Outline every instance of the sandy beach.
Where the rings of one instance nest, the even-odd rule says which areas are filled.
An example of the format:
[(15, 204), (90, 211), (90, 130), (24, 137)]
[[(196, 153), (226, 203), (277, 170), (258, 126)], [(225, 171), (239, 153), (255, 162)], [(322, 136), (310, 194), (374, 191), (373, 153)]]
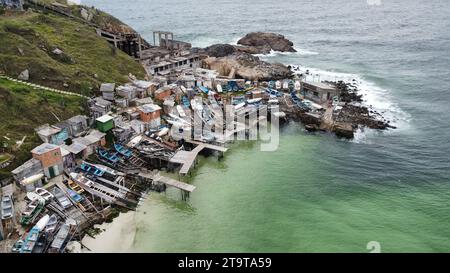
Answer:
[(135, 220), (136, 212), (132, 211), (126, 213), (122, 213), (110, 223), (104, 223), (100, 225), (95, 225), (96, 228), (99, 228), (103, 231), (94, 238), (87, 235), (84, 236), (82, 242), (89, 250), (83, 248), (83, 252), (88, 253), (97, 253), (126, 252), (130, 252), (132, 245), (133, 245), (136, 232), (136, 224)]

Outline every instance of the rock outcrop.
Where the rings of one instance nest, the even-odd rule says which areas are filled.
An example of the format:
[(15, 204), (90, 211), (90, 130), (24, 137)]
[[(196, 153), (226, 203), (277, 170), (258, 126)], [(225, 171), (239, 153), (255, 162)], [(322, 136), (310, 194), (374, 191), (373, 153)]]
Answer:
[(218, 71), (220, 75), (246, 79), (254, 81), (264, 81), (292, 78), (292, 72), (289, 68), (282, 64), (274, 63), (274, 64), (262, 61), (259, 58), (248, 53), (240, 52), (236, 52), (232, 54), (224, 57), (215, 58), (217, 57), (210, 57), (203, 60), (203, 65), (208, 68)]
[(224, 57), (232, 54), (237, 51), (236, 50), (234, 46), (227, 44), (215, 44), (204, 49), (205, 53), (209, 56), (212, 57)]
[(243, 45), (236, 47), (237, 50), (252, 54), (267, 54), (272, 51), (287, 52), (297, 52), (293, 47), (293, 42), (287, 39), (282, 35), (274, 33), (260, 32), (253, 32), (248, 34), (244, 37), (238, 41), (238, 45)]

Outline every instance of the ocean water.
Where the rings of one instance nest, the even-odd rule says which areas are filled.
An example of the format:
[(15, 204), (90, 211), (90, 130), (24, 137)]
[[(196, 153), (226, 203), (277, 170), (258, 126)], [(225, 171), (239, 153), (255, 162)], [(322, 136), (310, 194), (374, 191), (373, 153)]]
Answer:
[(153, 193), (138, 211), (134, 251), (145, 252), (367, 252), (367, 243), (374, 240), (380, 243), (382, 252), (450, 252), (450, 106), (450, 5), (446, 0), (316, 1), (284, 0), (215, 1), (197, 0), (190, 1), (172, 0), (158, 1), (138, 0), (125, 4), (118, 0), (89, 0), (82, 3), (96, 6), (116, 16), (136, 29), (151, 42), (153, 29), (173, 31), (176, 38), (190, 42), (195, 46), (206, 46), (216, 43), (234, 43), (250, 31), (270, 31), (283, 34), (294, 42), (299, 52), (286, 54), (273, 53), (263, 58), (269, 61), (300, 65), (311, 70), (316, 79), (356, 79), (364, 95), (365, 103), (384, 113), (399, 129), (381, 132), (370, 130), (360, 131), (353, 141), (344, 141), (327, 134), (307, 134), (300, 124), (290, 124), (282, 130), (279, 148), (276, 152), (261, 152), (259, 142), (233, 144), (223, 160), (219, 161), (214, 157), (202, 158), (190, 182), (197, 187), (188, 202), (182, 202), (179, 191), (171, 190), (164, 194)]

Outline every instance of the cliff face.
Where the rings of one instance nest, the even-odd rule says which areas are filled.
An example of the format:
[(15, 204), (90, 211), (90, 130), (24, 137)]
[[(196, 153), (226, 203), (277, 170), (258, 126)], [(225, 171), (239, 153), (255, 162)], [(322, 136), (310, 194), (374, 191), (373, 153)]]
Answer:
[[(40, 13), (30, 11), (10, 13), (0, 16), (0, 71), (16, 79), (23, 71), (28, 70), (29, 74), (29, 81), (51, 87), (82, 93), (88, 95), (99, 89), (99, 85), (104, 82), (111, 82), (122, 83), (127, 81), (127, 75), (130, 73), (142, 79), (145, 75), (143, 67), (126, 54), (113, 47), (106, 41), (97, 35), (94, 28), (70, 18), (50, 13)], [(109, 22), (114, 21), (113, 17), (109, 16)], [(71, 8), (80, 8), (78, 5)], [(111, 23), (109, 25), (121, 26)]]

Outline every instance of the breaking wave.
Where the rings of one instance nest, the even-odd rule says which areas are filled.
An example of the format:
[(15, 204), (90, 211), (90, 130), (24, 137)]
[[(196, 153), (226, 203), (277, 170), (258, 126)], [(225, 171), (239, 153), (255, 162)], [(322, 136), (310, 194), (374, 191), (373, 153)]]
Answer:
[(271, 50), (272, 51), (268, 54), (255, 54), (255, 56), (257, 56), (263, 59), (266, 59), (279, 56), (301, 56), (316, 55), (320, 54), (318, 52), (312, 51), (305, 49), (296, 48), (294, 49), (298, 52), (282, 52)]

